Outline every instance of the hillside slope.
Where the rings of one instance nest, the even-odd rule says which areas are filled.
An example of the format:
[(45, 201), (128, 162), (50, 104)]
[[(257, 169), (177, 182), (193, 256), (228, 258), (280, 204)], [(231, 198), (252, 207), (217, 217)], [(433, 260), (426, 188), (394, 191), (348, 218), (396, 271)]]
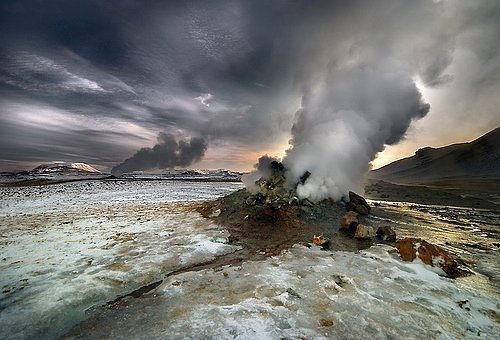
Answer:
[(413, 183), (426, 182), (455, 177), (465, 177), (500, 178), (500, 127), (499, 127), (471, 142), (455, 144), (439, 148), (426, 147), (418, 150), (413, 156), (393, 162), (379, 169), (371, 171), (370, 177), (372, 178), (403, 183)]
[(53, 162), (50, 163), (42, 164), (38, 166), (29, 172), (36, 174), (47, 174), (59, 172), (64, 173), (72, 172), (91, 173), (99, 173), (101, 172), (88, 164), (84, 163)]

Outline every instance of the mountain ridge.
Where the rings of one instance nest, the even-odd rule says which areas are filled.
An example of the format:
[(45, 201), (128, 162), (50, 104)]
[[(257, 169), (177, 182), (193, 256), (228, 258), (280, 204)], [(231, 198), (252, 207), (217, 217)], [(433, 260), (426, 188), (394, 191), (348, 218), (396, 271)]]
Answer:
[(65, 162), (55, 161), (57, 162), (44, 163), (32, 169), (29, 173), (38, 174), (60, 172), (72, 172), (97, 173), (102, 173), (92, 166), (88, 164), (81, 162)]
[(369, 177), (371, 178), (404, 183), (415, 183), (436, 180), (453, 177), (475, 177), (500, 178), (500, 127), (498, 127), (470, 142), (452, 144), (447, 146), (436, 148), (430, 147), (426, 147), (416, 150), (415, 155), (398, 160), (378, 169), (371, 171)]

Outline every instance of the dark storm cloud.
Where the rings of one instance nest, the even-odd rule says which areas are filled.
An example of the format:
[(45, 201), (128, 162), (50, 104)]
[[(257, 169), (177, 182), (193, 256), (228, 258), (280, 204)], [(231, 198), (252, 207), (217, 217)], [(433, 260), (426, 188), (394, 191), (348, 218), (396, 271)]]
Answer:
[(160, 169), (173, 168), (177, 166), (185, 167), (190, 165), (194, 162), (198, 161), (203, 157), (207, 147), (206, 141), (202, 138), (198, 137), (194, 137), (189, 140), (176, 140), (175, 136), (161, 132), (158, 137), (158, 142), (153, 148), (142, 148), (131, 157), (114, 167), (111, 172), (118, 175), (125, 173), (141, 170), (149, 170), (158, 168)]
[[(486, 61), (484, 69), (477, 70), (477, 81), (486, 84), (496, 83), (498, 51), (491, 47), (499, 39), (495, 14), (499, 6), (493, 1), (463, 2), (399, 1), (275, 1), (46, 1), (4, 1), (0, 5), (0, 106), (0, 123), (18, 132), (15, 143), (5, 134), (0, 135), (0, 144), (4, 144), (0, 165), (28, 159), (54, 158), (70, 161), (81, 161), (80, 157), (105, 166), (121, 161), (142, 147), (151, 147), (162, 130), (186, 138), (199, 135), (211, 146), (222, 140), (238, 148), (261, 149), (288, 137), (303, 97), (350, 63), (359, 65), (359, 55), (368, 66), (378, 64), (404, 71), (406, 81), (417, 77), (429, 86), (444, 87), (455, 79), (448, 69), (460, 41)], [(406, 117), (395, 131), (389, 142), (400, 140), (409, 121)], [(43, 156), (36, 156), (41, 144), (46, 146)], [(90, 129), (100, 136), (85, 135)], [(63, 140), (79, 141), (77, 146)]]
[(97, 63), (114, 65), (126, 59), (128, 49), (126, 45), (126, 38), (122, 39), (122, 27), (127, 20), (134, 15), (133, 11), (135, 7), (131, 2), (123, 1), (78, 1), (68, 2), (63, 0), (53, 1), (35, 0), (31, 1), (6, 1), (1, 4), (1, 12), (0, 16), (2, 41), (16, 45), (25, 46), (31, 44), (38, 45), (43, 49), (55, 46), (63, 46), (86, 58), (90, 59)]

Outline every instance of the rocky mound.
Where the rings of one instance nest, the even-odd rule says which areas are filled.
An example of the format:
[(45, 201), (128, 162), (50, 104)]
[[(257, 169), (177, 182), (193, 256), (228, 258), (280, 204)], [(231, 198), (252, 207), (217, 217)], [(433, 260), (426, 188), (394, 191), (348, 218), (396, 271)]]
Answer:
[[(307, 199), (300, 199), (296, 194), (296, 185), (288, 188), (286, 184), (285, 169), (280, 162), (271, 162), (269, 174), (258, 179), (255, 183), (256, 187), (252, 192), (243, 189), (214, 201), (201, 203), (196, 209), (204, 216), (213, 219), (215, 223), (225, 226), (232, 235), (231, 242), (243, 245), (250, 255), (271, 256), (297, 243), (306, 245), (312, 243), (320, 245), (325, 249), (355, 251), (369, 247), (373, 243), (371, 238), (353, 239), (353, 234), (341, 229), (339, 222), (346, 211), (352, 209), (366, 214), (370, 211), (370, 207), (362, 197), (353, 193), (351, 197), (357, 200), (346, 200), (338, 202), (328, 199), (317, 202), (313, 202)], [(306, 172), (299, 180), (303, 183), (310, 174)]]
[[(243, 189), (211, 202), (204, 202), (196, 207), (197, 211), (207, 218), (211, 218), (214, 222), (227, 228), (231, 235), (229, 243), (241, 245), (243, 249), (241, 255), (247, 259), (253, 259), (276, 255), (295, 244), (316, 245), (326, 250), (356, 251), (367, 248), (373, 244), (373, 240), (377, 237), (379, 242), (387, 242), (393, 244), (396, 240), (396, 234), (390, 226), (379, 226), (376, 230), (364, 216), (370, 214), (371, 208), (364, 198), (352, 192), (349, 193), (349, 199), (338, 202), (328, 199), (317, 202), (298, 198), (296, 191), (297, 185), (287, 188), (284, 166), (278, 162), (272, 162), (268, 173), (256, 181), (252, 192)], [(443, 250), (422, 240), (419, 244), (429, 245), (424, 249), (431, 249), (433, 253), (423, 260), (424, 263), (441, 267), (448, 276), (455, 277), (462, 275), (455, 260)], [(413, 260), (415, 256), (407, 256), (408, 251), (400, 247), (404, 240), (395, 244), (404, 260)], [(306, 172), (299, 182), (304, 182), (310, 174)], [(417, 247), (415, 252), (425, 252)], [(414, 249), (413, 242), (408, 248)]]

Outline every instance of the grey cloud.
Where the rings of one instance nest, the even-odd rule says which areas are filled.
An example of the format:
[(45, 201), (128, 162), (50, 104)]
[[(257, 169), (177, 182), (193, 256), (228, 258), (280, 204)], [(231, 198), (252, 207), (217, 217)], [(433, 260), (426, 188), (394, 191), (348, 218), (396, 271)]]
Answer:
[[(385, 143), (394, 143), (404, 138), (404, 130), (412, 120), (423, 116), (426, 111), (412, 83), (417, 78), (427, 85), (441, 89), (454, 84), (456, 77), (451, 68), (457, 50), (470, 49), (486, 62), (474, 72), (477, 82), (489, 86), (498, 84), (498, 54), (493, 47), (498, 39), (498, 24), (494, 18), (499, 6), (493, 1), (460, 1), (435, 3), (431, 1), (326, 1), (152, 1), (147, 3), (131, 1), (48, 1), (41, 5), (36, 0), (0, 3), (0, 41), (3, 50), (0, 56), (0, 96), (20, 103), (34, 101), (84, 117), (96, 125), (104, 118), (125, 122), (151, 133), (137, 132), (134, 138), (143, 138), (143, 147), (155, 142), (150, 138), (161, 131), (188, 136), (200, 136), (212, 146), (219, 141), (252, 149), (267, 149), (290, 136), (295, 114), (303, 97), (304, 111), (326, 110), (328, 98), (322, 99), (313, 91), (332, 85), (339, 91), (345, 90), (335, 85), (335, 77), (341, 72), (357, 75), (356, 68), (380, 66), (376, 73), (383, 78), (392, 70), (397, 70), (396, 82), (404, 87), (405, 99), (393, 101), (402, 113), (392, 116), (398, 123), (379, 123), (387, 130), (375, 150), (380, 150)], [(113, 134), (116, 157), (100, 156), (101, 150), (88, 147), (85, 152), (93, 157), (94, 163), (108, 165), (122, 160), (124, 154), (131, 151), (127, 135)], [(91, 135), (85, 140), (82, 128), (62, 131), (82, 138), (82, 148), (92, 144)], [(6, 137), (0, 135), (0, 143), (11, 145), (9, 152), (13, 157), (22, 143), (9, 144)], [(358, 86), (345, 74), (350, 99)], [(37, 68), (30, 58), (42, 58), (48, 62)], [(23, 138), (28, 139), (37, 132), (23, 128)], [(338, 117), (338, 110), (322, 118), (329, 122)], [(207, 94), (214, 96), (205, 102), (195, 99)], [(297, 128), (302, 123), (296, 120), (293, 138), (298, 139)], [(366, 108), (356, 107), (357, 112), (367, 112)], [(349, 103), (351, 111), (358, 103)], [(302, 113), (304, 122), (309, 114)]]
[(206, 141), (202, 138), (198, 137), (193, 137), (189, 140), (177, 140), (172, 134), (160, 133), (158, 137), (158, 142), (153, 148), (143, 148), (138, 151), (131, 157), (116, 166), (112, 168), (112, 173), (120, 175), (124, 173), (142, 170), (173, 168), (178, 166), (185, 167), (190, 165), (194, 162), (199, 161), (203, 156), (207, 147)]

